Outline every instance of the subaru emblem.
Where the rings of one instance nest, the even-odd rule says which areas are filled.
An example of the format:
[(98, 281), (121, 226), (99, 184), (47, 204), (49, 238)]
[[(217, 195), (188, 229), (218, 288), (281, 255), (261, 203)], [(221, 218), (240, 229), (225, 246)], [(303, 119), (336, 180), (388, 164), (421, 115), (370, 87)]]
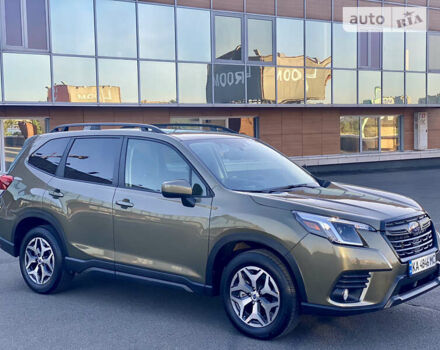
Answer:
[(419, 223), (417, 222), (410, 222), (408, 226), (408, 232), (412, 234), (417, 234), (421, 233), (421, 227)]

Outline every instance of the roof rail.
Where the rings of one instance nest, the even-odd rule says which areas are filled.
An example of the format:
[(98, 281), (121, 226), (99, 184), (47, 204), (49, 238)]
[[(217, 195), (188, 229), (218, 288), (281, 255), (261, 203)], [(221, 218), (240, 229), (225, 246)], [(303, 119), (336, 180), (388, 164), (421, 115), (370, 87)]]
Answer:
[[(186, 123), (169, 123), (167, 124), (154, 124), (154, 126), (161, 128), (171, 128), (178, 129), (187, 130), (192, 127), (195, 128), (207, 128), (211, 131), (218, 132), (222, 132), (238, 134), (239, 133), (235, 131), (226, 127), (221, 126), (212, 124), (208, 124)], [(200, 129), (195, 129), (198, 130)]]
[(122, 129), (137, 128), (141, 129), (143, 131), (158, 133), (164, 133), (159, 127), (152, 125), (148, 124), (128, 123), (117, 123), (106, 122), (102, 123), (80, 123), (64, 124), (57, 126), (50, 131), (51, 133), (58, 132), (69, 131), (70, 128), (75, 127), (83, 127), (83, 130), (101, 130), (101, 126), (120, 126)]

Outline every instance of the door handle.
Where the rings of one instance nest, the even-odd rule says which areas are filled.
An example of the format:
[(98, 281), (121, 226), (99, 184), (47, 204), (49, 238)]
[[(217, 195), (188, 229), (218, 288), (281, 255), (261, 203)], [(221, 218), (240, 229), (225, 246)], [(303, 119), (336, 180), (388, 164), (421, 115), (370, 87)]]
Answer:
[(56, 199), (59, 198), (61, 198), (65, 195), (58, 189), (56, 189), (51, 191), (50, 190), (49, 195)]
[(115, 201), (117, 202), (115, 203), (124, 209), (130, 208), (134, 206), (134, 204), (129, 201), (131, 200), (127, 199), (123, 199), (125, 200), (121, 200)]

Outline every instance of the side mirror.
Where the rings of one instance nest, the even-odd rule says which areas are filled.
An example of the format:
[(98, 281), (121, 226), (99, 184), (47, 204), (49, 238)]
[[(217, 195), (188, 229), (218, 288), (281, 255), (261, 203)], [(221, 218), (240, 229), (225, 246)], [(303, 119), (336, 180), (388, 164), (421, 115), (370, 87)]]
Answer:
[(162, 183), (162, 195), (167, 198), (181, 198), (183, 205), (187, 207), (195, 207), (196, 201), (193, 197), (193, 190), (191, 186), (188, 181), (184, 180), (176, 180), (174, 181), (170, 181)]
[(174, 180), (176, 181), (172, 181), (164, 182), (161, 187), (162, 193), (164, 197), (169, 198), (187, 198), (192, 196), (193, 194), (193, 190), (191, 186), (188, 181), (184, 180)]

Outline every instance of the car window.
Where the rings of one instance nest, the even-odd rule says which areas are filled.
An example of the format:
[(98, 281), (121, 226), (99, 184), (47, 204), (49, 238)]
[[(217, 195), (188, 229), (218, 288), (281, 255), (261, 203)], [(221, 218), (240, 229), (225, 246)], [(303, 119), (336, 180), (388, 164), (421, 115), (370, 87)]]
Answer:
[(55, 174), (69, 140), (68, 138), (62, 138), (58, 139), (50, 140), (34, 152), (29, 158), (28, 163), (50, 174)]
[(224, 138), (201, 139), (187, 141), (186, 143), (189, 147), (209, 169), (225, 187), (233, 190), (246, 191), (263, 191), (272, 188), (289, 186), (301, 184), (308, 184), (316, 186), (317, 182), (314, 178), (281, 154), (261, 143), (252, 139), (238, 137)]
[(75, 140), (71, 148), (67, 157), (64, 175), (66, 178), (91, 182), (105, 184), (112, 184), (114, 179), (115, 167), (119, 154), (120, 140), (115, 138), (85, 138)]
[(164, 182), (178, 180), (186, 180), (193, 186), (193, 194), (202, 196), (206, 194), (206, 188), (201, 180), (179, 153), (169, 146), (162, 143), (147, 140), (129, 139), (127, 147), (125, 174), (125, 183), (126, 187), (150, 190), (150, 191), (161, 192), (161, 187)]

